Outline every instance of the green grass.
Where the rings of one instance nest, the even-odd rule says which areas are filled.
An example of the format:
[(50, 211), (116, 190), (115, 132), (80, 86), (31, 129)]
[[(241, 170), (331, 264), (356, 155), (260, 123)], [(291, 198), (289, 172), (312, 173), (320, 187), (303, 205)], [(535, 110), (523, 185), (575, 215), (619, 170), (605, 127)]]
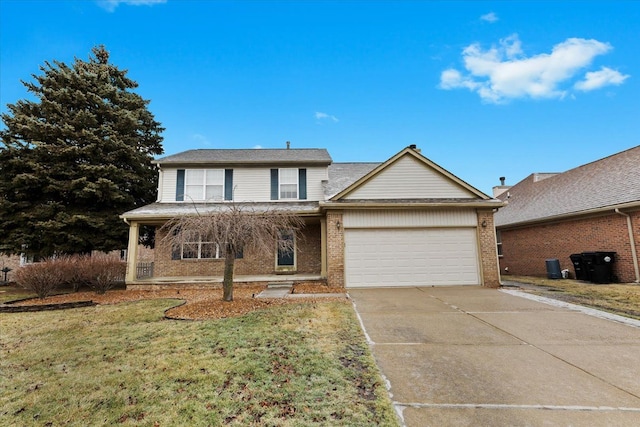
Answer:
[(165, 320), (162, 311), (176, 304), (176, 300), (151, 300), (139, 302), (50, 312), (0, 314), (0, 425), (74, 425), (214, 426), (221, 425), (290, 426), (315, 425), (398, 425), (393, 409), (350, 305), (338, 302), (317, 304), (306, 303), (286, 305), (236, 318), (194, 322)]
[(537, 277), (515, 276), (503, 276), (503, 280), (510, 280), (537, 285), (540, 289), (529, 291), (538, 295), (549, 297), (572, 303), (599, 309), (616, 314), (640, 320), (640, 285), (634, 284), (593, 284), (575, 280), (559, 279), (555, 280)]

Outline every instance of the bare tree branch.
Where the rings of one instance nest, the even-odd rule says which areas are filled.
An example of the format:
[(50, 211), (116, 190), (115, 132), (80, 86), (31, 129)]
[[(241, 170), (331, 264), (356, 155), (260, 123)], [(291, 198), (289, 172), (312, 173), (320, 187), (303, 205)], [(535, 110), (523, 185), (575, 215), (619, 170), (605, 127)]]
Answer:
[(268, 252), (272, 250), (277, 242), (279, 251), (294, 251), (294, 240), (281, 238), (282, 233), (297, 233), (304, 225), (303, 220), (293, 212), (275, 208), (260, 210), (254, 209), (251, 204), (229, 203), (217, 205), (220, 209), (210, 212), (200, 212), (194, 204), (194, 210), (192, 214), (179, 216), (167, 221), (160, 229), (165, 233), (162, 242), (171, 248), (182, 247), (187, 243), (200, 240), (209, 244), (215, 244), (220, 252), (224, 254), (225, 268), (223, 287), (223, 301), (233, 301), (233, 270), (236, 254), (247, 249), (259, 252)]

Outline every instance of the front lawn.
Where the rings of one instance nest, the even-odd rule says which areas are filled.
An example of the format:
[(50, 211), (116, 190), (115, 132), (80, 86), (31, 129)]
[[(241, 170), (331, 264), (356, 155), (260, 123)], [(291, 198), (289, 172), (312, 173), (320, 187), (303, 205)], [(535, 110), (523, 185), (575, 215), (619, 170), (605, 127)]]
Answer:
[(292, 426), (305, 425), (399, 425), (393, 409), (350, 304), (342, 302), (310, 302), (282, 305), (227, 319), (196, 321), (165, 320), (163, 311), (176, 305), (178, 300), (157, 299), (51, 312), (0, 314), (0, 417), (6, 425), (42, 426), (75, 425), (215, 426), (220, 425)]
[(533, 288), (526, 291), (539, 295), (599, 309), (616, 314), (640, 320), (640, 285), (634, 284), (605, 284), (607, 285), (589, 283), (576, 280), (560, 279), (549, 279), (537, 277), (513, 276), (502, 276), (503, 280), (513, 281), (535, 285), (538, 289)]

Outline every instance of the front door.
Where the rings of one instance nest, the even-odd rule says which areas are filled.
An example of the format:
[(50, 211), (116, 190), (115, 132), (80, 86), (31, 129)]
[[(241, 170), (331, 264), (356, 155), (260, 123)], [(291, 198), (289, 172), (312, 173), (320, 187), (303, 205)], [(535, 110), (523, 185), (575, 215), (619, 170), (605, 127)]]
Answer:
[(294, 271), (296, 266), (295, 259), (295, 237), (294, 233), (290, 231), (280, 233), (279, 241), (277, 247), (277, 254), (276, 271)]

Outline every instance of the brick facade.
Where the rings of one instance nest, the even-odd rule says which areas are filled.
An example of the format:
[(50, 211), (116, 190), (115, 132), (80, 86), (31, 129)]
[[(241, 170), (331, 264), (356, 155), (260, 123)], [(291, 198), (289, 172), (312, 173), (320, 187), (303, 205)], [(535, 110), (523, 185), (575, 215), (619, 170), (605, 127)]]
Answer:
[[(224, 270), (224, 259), (188, 260), (171, 260), (171, 251), (162, 240), (164, 236), (158, 229), (156, 238), (157, 246), (155, 251), (154, 272), (154, 277), (178, 277), (182, 276), (189, 277), (222, 277)], [(319, 224), (305, 225), (296, 241), (296, 274), (310, 274), (319, 275), (321, 270), (321, 237)], [(244, 252), (243, 257), (236, 259), (234, 270), (235, 275), (263, 275), (276, 274), (276, 264), (275, 241), (272, 250), (266, 253), (257, 253), (247, 248)]]
[[(612, 270), (620, 282), (627, 283), (636, 280), (626, 217), (614, 213), (599, 216), (510, 229), (506, 228), (500, 229), (503, 255), (500, 259), (500, 267), (504, 275), (507, 267), (509, 274), (539, 276), (546, 276), (546, 259), (559, 259), (561, 269), (569, 269), (573, 278), (575, 273), (570, 258), (570, 254), (592, 251), (612, 251), (618, 253)], [(630, 213), (636, 246), (636, 252), (640, 255), (640, 211)]]
[(327, 244), (327, 285), (334, 287), (345, 287), (344, 274), (344, 238), (343, 215), (341, 211), (331, 211), (326, 214)]
[(482, 284), (487, 287), (496, 288), (500, 286), (500, 274), (498, 266), (497, 256), (496, 238), (493, 215), (493, 210), (477, 210), (478, 226), (478, 239), (480, 251), (482, 278)]

